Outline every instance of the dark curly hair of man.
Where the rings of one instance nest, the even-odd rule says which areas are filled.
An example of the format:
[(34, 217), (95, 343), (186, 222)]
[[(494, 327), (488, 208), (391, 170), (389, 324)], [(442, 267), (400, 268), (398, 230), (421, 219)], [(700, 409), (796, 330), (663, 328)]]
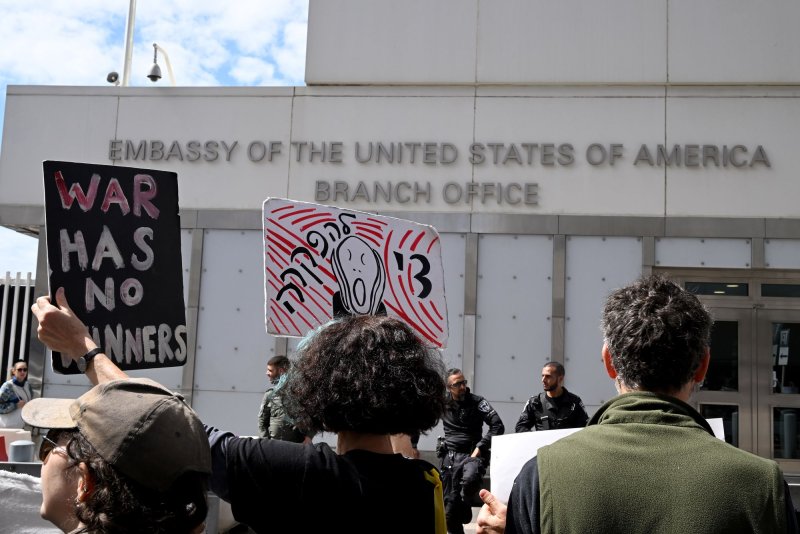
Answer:
[(81, 462), (86, 465), (93, 483), (91, 492), (85, 500), (75, 504), (75, 516), (86, 526), (77, 532), (115, 534), (132, 534), (145, 532), (149, 534), (191, 533), (204, 523), (208, 509), (206, 499), (206, 482), (204, 474), (193, 472), (184, 473), (163, 493), (144, 487), (118, 471), (98, 454), (96, 450), (79, 431), (73, 431), (66, 448), (70, 466), (75, 469)]
[(375, 434), (412, 434), (430, 429), (438, 423), (444, 408), (445, 388), (443, 364), (438, 354), (423, 343), (408, 325), (393, 317), (364, 315), (337, 319), (311, 333), (300, 345), (298, 360), (290, 372), (284, 401), (288, 412), (305, 433), (351, 431)]
[(622, 382), (629, 388), (665, 393), (675, 393), (689, 382), (699, 366), (709, 344), (712, 319), (708, 311), (695, 295), (662, 276), (653, 275), (639, 279), (633, 284), (614, 291), (607, 299), (603, 312), (602, 327), (606, 343), (611, 354), (612, 364)]

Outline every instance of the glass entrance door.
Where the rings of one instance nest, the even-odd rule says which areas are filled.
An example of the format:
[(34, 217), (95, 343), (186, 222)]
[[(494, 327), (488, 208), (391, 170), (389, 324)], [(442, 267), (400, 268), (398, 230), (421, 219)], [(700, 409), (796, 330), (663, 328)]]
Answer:
[(767, 309), (757, 306), (751, 309), (711, 307), (715, 320), (711, 340), (711, 361), (706, 379), (693, 398), (693, 403), (706, 419), (722, 418), (727, 442), (763, 457), (777, 460), (786, 474), (800, 474), (800, 310)]
[(757, 363), (755, 371), (756, 401), (756, 454), (777, 460), (786, 474), (800, 474), (800, 442), (799, 438), (800, 400), (800, 310), (774, 309), (758, 309), (756, 315), (756, 353)]
[(711, 337), (711, 361), (706, 379), (692, 399), (693, 403), (701, 414), (707, 419), (722, 418), (725, 431), (726, 441), (742, 449), (755, 452), (754, 425), (752, 369), (753, 363), (752, 351), (753, 347), (752, 309), (742, 308), (711, 308), (715, 321)]
[(795, 272), (739, 271), (704, 271), (684, 270), (665, 273), (698, 296), (710, 308), (715, 320), (711, 338), (711, 362), (706, 379), (690, 401), (706, 419), (722, 418), (727, 441), (740, 448), (777, 461), (786, 475), (800, 475), (800, 274)]

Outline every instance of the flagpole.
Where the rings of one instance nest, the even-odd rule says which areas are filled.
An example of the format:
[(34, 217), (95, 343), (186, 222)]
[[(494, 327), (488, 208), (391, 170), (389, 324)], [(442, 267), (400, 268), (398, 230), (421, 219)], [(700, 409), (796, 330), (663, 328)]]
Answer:
[(133, 46), (134, 29), (136, 6), (136, 0), (129, 0), (129, 9), (126, 24), (126, 31), (124, 55), (123, 73), (121, 86), (129, 86)]

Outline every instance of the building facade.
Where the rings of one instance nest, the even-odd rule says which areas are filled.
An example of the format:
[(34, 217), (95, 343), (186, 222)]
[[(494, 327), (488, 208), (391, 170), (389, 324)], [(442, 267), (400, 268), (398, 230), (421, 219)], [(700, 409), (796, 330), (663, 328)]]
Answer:
[[(0, 166), (0, 225), (43, 226), (41, 160), (66, 160), (172, 170), (178, 173), (190, 357), (185, 367), (145, 373), (185, 393), (205, 421), (244, 434), (256, 434), (256, 411), (266, 382), (262, 372), (270, 355), (292, 352), (296, 341), (269, 337), (264, 331), (261, 202), (268, 197), (282, 197), (388, 214), (436, 226), (442, 237), (450, 339), (443, 355), (448, 367), (462, 367), (473, 391), (488, 398), (511, 428), (527, 398), (540, 390), (540, 365), (551, 358), (565, 363), (568, 388), (582, 397), (590, 413), (615, 393), (600, 364), (600, 308), (607, 293), (645, 273), (664, 272), (699, 292), (716, 316), (710, 376), (695, 401), (707, 417), (723, 417), (731, 442), (767, 457), (775, 457), (789, 474), (800, 472), (796, 417), (800, 404), (800, 188), (796, 167), (800, 121), (800, 37), (794, 29), (800, 6), (788, 0), (763, 5), (744, 1), (634, 0), (555, 3), (536, 0), (409, 0), (401, 4), (370, 0), (310, 0), (306, 87), (234, 88), (9, 87)], [(86, 379), (52, 374), (40, 344), (30, 346), (46, 394), (77, 396), (86, 388)], [(45, 254), (40, 246), (36, 293), (46, 293)], [(432, 450), (437, 430), (422, 438), (421, 447)]]

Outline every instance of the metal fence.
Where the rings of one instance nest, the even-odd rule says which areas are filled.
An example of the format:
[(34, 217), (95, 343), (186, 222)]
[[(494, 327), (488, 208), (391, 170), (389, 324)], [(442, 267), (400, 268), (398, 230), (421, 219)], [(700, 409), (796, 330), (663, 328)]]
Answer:
[(8, 370), (14, 362), (22, 360), (27, 362), (29, 357), (31, 313), (30, 309), (34, 295), (35, 282), (30, 272), (23, 277), (19, 271), (13, 279), (11, 273), (6, 271), (4, 279), (0, 280), (0, 301), (3, 305), (0, 309), (0, 354), (2, 366), (2, 380), (6, 379)]

